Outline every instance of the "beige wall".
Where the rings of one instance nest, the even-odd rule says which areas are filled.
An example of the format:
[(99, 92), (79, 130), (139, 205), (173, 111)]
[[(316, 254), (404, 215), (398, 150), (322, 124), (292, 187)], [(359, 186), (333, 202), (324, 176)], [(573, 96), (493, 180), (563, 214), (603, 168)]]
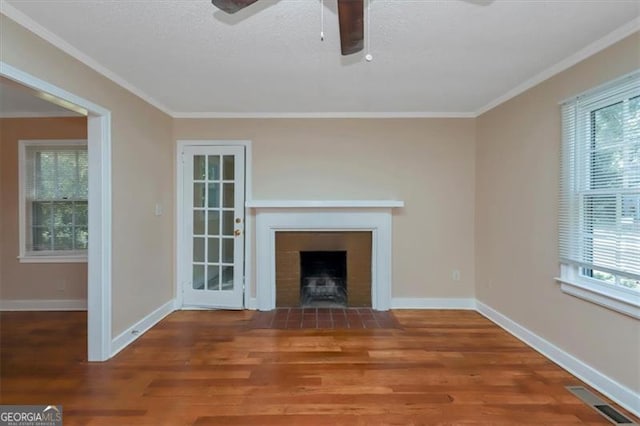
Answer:
[(640, 37), (637, 33), (479, 117), (477, 122), (476, 221), (476, 289), (478, 299), (612, 378), (636, 391), (640, 391), (640, 322), (634, 319), (562, 293), (553, 278), (559, 275), (557, 244), (557, 220), (561, 134), (559, 101), (622, 75), (640, 67)]
[[(561, 293), (553, 277), (558, 275), (556, 226), (560, 137), (559, 101), (639, 67), (640, 37), (636, 34), (475, 119), (172, 119), (7, 19), (0, 16), (0, 59), (113, 111), (113, 330), (115, 335), (173, 297), (173, 161), (175, 139), (247, 139), (253, 141), (253, 199), (400, 199), (407, 205), (394, 213), (393, 270), (393, 297), (474, 297), (474, 290), (480, 300), (626, 386), (640, 391), (640, 327), (635, 320)], [(155, 202), (163, 204), (165, 216), (152, 216)], [(462, 281), (451, 282), (451, 269), (461, 269)]]
[[(173, 174), (173, 143), (171, 137), (172, 118), (160, 111), (0, 14), (0, 58), (11, 65), (112, 111), (112, 154), (113, 238), (112, 263), (113, 332), (115, 336), (169, 300), (173, 298)], [(162, 203), (165, 215), (154, 217), (154, 203)]]
[[(421, 298), (438, 297), (474, 297), (474, 192), (475, 124), (473, 119), (177, 119), (174, 123), (175, 139), (243, 139), (253, 141), (253, 199), (393, 199), (405, 201), (406, 207), (395, 211), (393, 219), (393, 296)], [(453, 269), (461, 269), (461, 281), (453, 282), (450, 275)]]
[[(2, 193), (2, 189), (4, 180), (3, 176), (4, 174), (3, 159), (5, 155), (3, 148), (3, 145), (0, 141), (0, 290), (3, 286), (2, 273), (2, 261), (4, 254), (3, 242), (5, 237), (4, 232), (4, 227), (3, 223), (5, 214), (4, 212), (5, 206), (3, 199)], [(0, 120), (0, 134), (2, 131), (2, 123)], [(0, 291), (0, 301), (2, 297), (2, 293)]]
[(20, 263), (17, 258), (19, 251), (18, 196), (19, 185), (18, 172), (18, 141), (24, 139), (87, 139), (87, 121), (85, 117), (68, 117), (66, 118), (44, 118), (0, 119), (0, 144), (2, 148), (0, 156), (1, 167), (0, 194), (2, 208), (0, 250), (0, 300), (31, 299), (53, 300), (58, 299), (74, 299), (87, 300), (87, 264), (75, 263), (44, 264)]

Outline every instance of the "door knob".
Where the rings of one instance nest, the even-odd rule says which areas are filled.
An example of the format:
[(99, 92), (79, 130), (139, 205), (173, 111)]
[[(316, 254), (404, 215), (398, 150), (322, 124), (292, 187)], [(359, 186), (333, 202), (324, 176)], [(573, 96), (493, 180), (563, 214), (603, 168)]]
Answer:
[(235, 230), (234, 231), (234, 236), (236, 236), (236, 237), (241, 235), (241, 230), (237, 229)]

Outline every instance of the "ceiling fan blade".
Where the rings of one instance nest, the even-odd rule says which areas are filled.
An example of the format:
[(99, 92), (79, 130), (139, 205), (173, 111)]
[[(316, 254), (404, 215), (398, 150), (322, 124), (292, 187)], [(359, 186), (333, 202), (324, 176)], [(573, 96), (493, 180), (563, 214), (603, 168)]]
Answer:
[(256, 2), (258, 0), (212, 0), (212, 4), (220, 9), (225, 12), (231, 14), (235, 13), (244, 8)]
[(341, 45), (341, 51), (342, 55), (349, 55), (357, 52), (363, 50), (364, 46), (364, 0), (338, 0), (338, 9), (340, 33)]

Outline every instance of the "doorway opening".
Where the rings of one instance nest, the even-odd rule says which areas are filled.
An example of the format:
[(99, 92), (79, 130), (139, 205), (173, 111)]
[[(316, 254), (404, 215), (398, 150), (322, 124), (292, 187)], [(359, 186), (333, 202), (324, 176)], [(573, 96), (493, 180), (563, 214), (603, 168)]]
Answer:
[(111, 120), (110, 111), (1, 61), (0, 62), (0, 80), (26, 91), (36, 97), (81, 114), (87, 116), (87, 145), (89, 174), (88, 183), (88, 232), (91, 237), (88, 244), (87, 302), (87, 360), (92, 361), (103, 361), (111, 358), (111, 188)]

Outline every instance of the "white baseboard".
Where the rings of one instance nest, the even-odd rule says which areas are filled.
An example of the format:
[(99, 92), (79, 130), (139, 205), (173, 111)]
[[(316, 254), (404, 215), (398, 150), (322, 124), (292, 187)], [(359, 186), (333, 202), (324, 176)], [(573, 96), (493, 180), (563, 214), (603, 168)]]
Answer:
[(111, 358), (138, 338), (155, 325), (165, 317), (174, 311), (175, 301), (172, 299), (155, 310), (113, 339), (111, 343)]
[(173, 309), (174, 311), (181, 310), (182, 308), (182, 304), (180, 299), (176, 298), (173, 300)]
[(391, 298), (391, 309), (456, 309), (471, 310), (475, 309), (475, 298)]
[[(487, 305), (473, 298), (391, 298), (391, 309), (455, 309), (476, 310), (481, 314), (554, 362), (637, 416), (640, 416), (640, 395), (632, 390), (601, 373), (595, 369)], [(170, 300), (136, 323), (111, 341), (111, 357), (115, 355), (176, 309), (175, 300)], [(0, 311), (80, 311), (87, 310), (87, 300), (40, 300), (0, 300)], [(256, 298), (249, 298), (247, 309), (255, 310), (257, 306)]]
[(510, 333), (543, 355), (614, 401), (637, 416), (640, 416), (640, 395), (627, 387), (606, 376), (565, 351), (539, 336), (487, 305), (476, 300), (477, 311), (484, 316)]
[(87, 311), (87, 300), (85, 299), (52, 300), (36, 299), (30, 299), (28, 300), (0, 300), (0, 311)]

